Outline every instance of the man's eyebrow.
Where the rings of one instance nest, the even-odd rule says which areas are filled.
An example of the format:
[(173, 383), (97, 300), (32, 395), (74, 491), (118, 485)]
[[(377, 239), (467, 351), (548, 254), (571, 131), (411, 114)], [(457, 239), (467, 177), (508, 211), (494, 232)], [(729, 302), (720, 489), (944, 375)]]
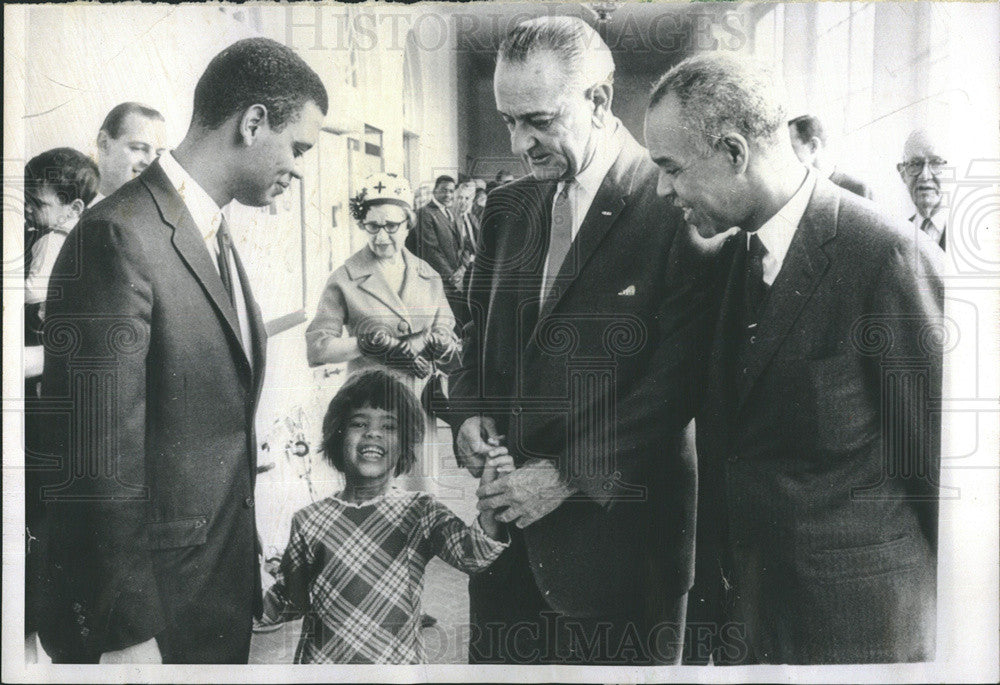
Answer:
[(533, 118), (554, 116), (558, 113), (556, 111), (539, 110), (518, 114), (512, 114), (500, 111), (501, 116), (513, 119), (529, 119)]

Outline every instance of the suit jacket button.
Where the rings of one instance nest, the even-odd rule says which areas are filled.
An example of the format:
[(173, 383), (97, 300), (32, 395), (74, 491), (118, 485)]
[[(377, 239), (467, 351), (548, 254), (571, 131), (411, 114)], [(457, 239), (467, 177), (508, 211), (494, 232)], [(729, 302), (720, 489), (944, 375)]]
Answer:
[(244, 504), (246, 508), (252, 508), (254, 505), (254, 501), (253, 497), (247, 496), (244, 501)]
[(82, 605), (78, 602), (74, 602), (72, 605), (72, 609), (75, 613), (79, 613), (82, 609)]
[(81, 625), (85, 622), (85, 617), (82, 615), (78, 615), (76, 619), (77, 623)]
[(522, 405), (514, 405), (511, 410), (512, 414), (516, 415), (520, 415), (521, 414), (523, 410), (521, 406)]
[(397, 327), (399, 332), (405, 335), (410, 333), (410, 327), (408, 323), (402, 320)]
[(757, 339), (755, 335), (751, 335), (749, 339), (749, 343), (754, 345)]
[(88, 628), (84, 627), (80, 629), (80, 634), (82, 637), (86, 637), (89, 635), (90, 631)]

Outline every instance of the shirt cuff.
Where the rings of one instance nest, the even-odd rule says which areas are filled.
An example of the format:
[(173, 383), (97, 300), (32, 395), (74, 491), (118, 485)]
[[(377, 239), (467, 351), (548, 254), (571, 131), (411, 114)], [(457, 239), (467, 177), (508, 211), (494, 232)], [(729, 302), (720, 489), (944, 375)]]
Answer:
[(506, 537), (506, 541), (497, 540), (490, 536), (483, 528), (478, 513), (470, 527), (474, 531), (474, 535), (479, 538), (487, 541), (490, 547), (497, 551), (502, 551), (508, 547), (510, 543), (510, 538), (505, 525), (500, 524), (500, 529)]

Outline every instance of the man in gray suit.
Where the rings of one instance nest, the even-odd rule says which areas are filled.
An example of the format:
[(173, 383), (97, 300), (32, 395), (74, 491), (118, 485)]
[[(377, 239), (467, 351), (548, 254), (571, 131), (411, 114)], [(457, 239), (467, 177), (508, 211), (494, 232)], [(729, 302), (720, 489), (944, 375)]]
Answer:
[(872, 199), (872, 193), (868, 185), (863, 181), (834, 167), (829, 166), (826, 157), (827, 137), (822, 123), (818, 117), (811, 115), (803, 115), (792, 119), (788, 123), (791, 142), (796, 155), (801, 162), (815, 168), (836, 185), (867, 199)]
[(939, 422), (929, 408), (941, 394), (941, 316), (943, 293), (936, 248), (903, 224), (802, 166), (788, 144), (785, 113), (773, 71), (729, 55), (705, 54), (682, 61), (662, 78), (653, 91), (646, 121), (647, 144), (660, 172), (659, 192), (674, 201), (704, 236), (740, 227), (718, 254), (717, 318), (709, 343), (708, 376), (698, 422), (698, 514), (696, 578), (689, 605), (688, 623), (725, 628), (711, 644), (692, 644), (692, 661), (723, 663), (827, 663), (912, 661), (934, 659)]
[(916, 211), (909, 219), (915, 230), (923, 232), (943, 250), (946, 246), (946, 234), (949, 215), (949, 208), (943, 201), (941, 177), (948, 165), (941, 143), (931, 132), (925, 129), (915, 129), (906, 139), (903, 150), (903, 161), (897, 164), (897, 170), (906, 186)]
[(50, 432), (54, 469), (45, 497), (50, 523), (50, 611), (40, 632), (44, 648), (58, 662), (156, 663), (247, 663), (253, 615), (261, 613), (259, 552), (254, 503), (256, 464), (255, 413), (264, 375), (266, 333), (246, 273), (231, 241), (221, 209), (234, 199), (247, 206), (267, 206), (300, 175), (300, 157), (315, 143), (328, 104), (325, 88), (316, 73), (290, 49), (272, 40), (257, 38), (238, 41), (213, 58), (195, 88), (192, 123), (180, 145), (86, 213), (65, 242), (50, 282), (58, 287), (48, 301), (43, 401), (61, 425)]
[(676, 209), (656, 194), (656, 170), (645, 151), (611, 112), (614, 64), (609, 48), (584, 21), (568, 17), (547, 17), (518, 24), (500, 47), (494, 81), (497, 107), (510, 132), (512, 151), (524, 159), (532, 174), (497, 188), (488, 196), (470, 290), (471, 323), (466, 326), (462, 370), (452, 378), (450, 421), (456, 433), (456, 455), (475, 474), (490, 451), (505, 442), (520, 468), (480, 490), (480, 508), (499, 510), (499, 519), (510, 524), (511, 546), (492, 567), (470, 579), (470, 661), (500, 663), (542, 662), (628, 664), (677, 661), (687, 594), (692, 578), (695, 481), (693, 443), (684, 428), (693, 413), (703, 311), (694, 275), (684, 269), (688, 236)]

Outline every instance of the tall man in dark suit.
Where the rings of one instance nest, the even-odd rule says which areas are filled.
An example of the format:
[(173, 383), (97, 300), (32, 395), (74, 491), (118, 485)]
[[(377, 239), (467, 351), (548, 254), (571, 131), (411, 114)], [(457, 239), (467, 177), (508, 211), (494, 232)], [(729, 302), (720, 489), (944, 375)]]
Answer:
[(943, 201), (941, 182), (941, 175), (949, 164), (940, 143), (927, 129), (918, 129), (911, 132), (904, 144), (903, 161), (897, 164), (897, 170), (906, 186), (916, 211), (909, 219), (915, 231), (920, 231), (925, 234), (943, 250), (946, 246), (946, 233), (949, 215), (948, 208)]
[(808, 114), (791, 119), (788, 123), (792, 147), (800, 161), (816, 169), (836, 185), (867, 199), (872, 199), (871, 188), (863, 181), (834, 167), (828, 166), (826, 158), (827, 137), (822, 123), (818, 117)]
[(547, 16), (515, 26), (500, 48), (494, 79), (496, 105), (510, 132), (512, 151), (525, 159), (532, 175), (497, 188), (488, 197), (470, 289), (471, 323), (466, 327), (463, 366), (451, 386), (451, 417), (459, 459), (476, 474), (488, 453), (505, 443), (520, 468), (480, 490), (480, 508), (501, 510), (500, 519), (510, 524), (511, 546), (489, 570), (470, 579), (471, 623), (470, 658), (473, 662), (642, 663), (676, 661), (687, 593), (692, 581), (695, 467), (689, 424), (699, 349), (695, 342), (702, 309), (682, 267), (689, 244), (677, 211), (656, 195), (656, 171), (647, 154), (611, 112), (614, 62), (604, 41), (582, 19)]
[(660, 191), (684, 209), (685, 216), (704, 236), (737, 227), (742, 228), (720, 251), (719, 315), (712, 334), (704, 403), (698, 416), (698, 527), (696, 580), (687, 621), (720, 630), (714, 645), (693, 643), (693, 661), (811, 663), (914, 661), (934, 658), (939, 423), (929, 407), (940, 398), (942, 285), (935, 260), (941, 254), (868, 201), (843, 192), (799, 163), (787, 143), (784, 111), (772, 71), (719, 53), (688, 58), (668, 72), (654, 89), (645, 125), (650, 154), (660, 169)]
[(51, 278), (61, 294), (48, 299), (44, 388), (47, 410), (64, 420), (51, 445), (56, 471), (45, 494), (52, 527), (51, 563), (52, 611), (42, 632), (43, 644), (57, 662), (247, 663), (253, 615), (260, 613), (260, 577), (254, 507), (256, 448), (253, 423), (263, 375), (266, 342), (260, 312), (220, 209), (234, 199), (248, 206), (266, 206), (299, 175), (299, 157), (315, 143), (327, 105), (327, 93), (318, 76), (290, 49), (268, 39), (245, 39), (230, 46), (212, 60), (196, 86), (191, 127), (181, 144), (87, 213), (67, 240)]

